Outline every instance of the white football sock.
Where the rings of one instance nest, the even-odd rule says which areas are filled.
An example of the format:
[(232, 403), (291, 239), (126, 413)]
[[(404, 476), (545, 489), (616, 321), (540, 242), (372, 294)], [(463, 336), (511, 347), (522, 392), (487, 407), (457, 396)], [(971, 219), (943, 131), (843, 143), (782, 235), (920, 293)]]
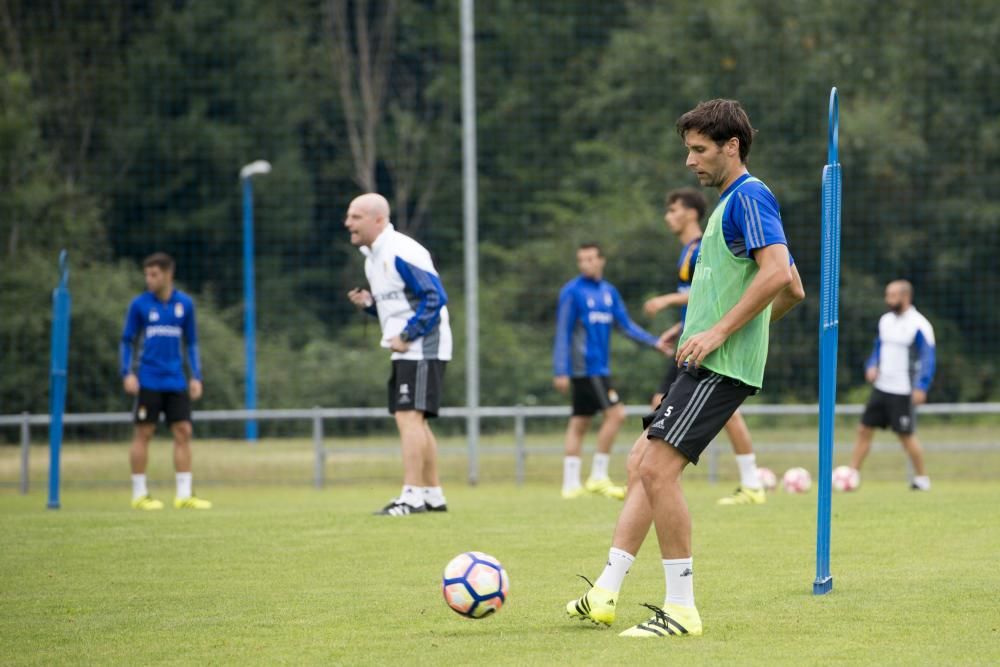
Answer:
[(410, 485), (404, 485), (398, 500), (401, 502), (409, 505), (412, 507), (419, 507), (424, 505), (423, 491), (421, 487)]
[(606, 566), (594, 585), (596, 586), (616, 593), (620, 591), (624, 579), (635, 559), (634, 556), (622, 550), (612, 547), (610, 550)]
[(146, 474), (133, 474), (131, 475), (133, 494), (133, 501), (148, 495)]
[(913, 479), (913, 483), (918, 489), (923, 490), (930, 490), (931, 486), (929, 476), (915, 476)]
[(605, 453), (595, 452), (592, 463), (592, 469), (589, 477), (596, 480), (609, 478), (608, 471), (610, 455)]
[(675, 605), (687, 607), (694, 607), (692, 557), (680, 559), (662, 559), (666, 581), (666, 593), (664, 606), (669, 605)]
[(446, 500), (441, 487), (439, 486), (422, 488), (424, 503), (431, 506), (437, 507), (446, 504)]
[(572, 490), (580, 487), (581, 483), (580, 479), (581, 463), (580, 457), (570, 456), (564, 457), (564, 467), (563, 490)]
[(183, 500), (192, 497), (192, 472), (176, 472), (176, 497)]
[(762, 487), (757, 470), (756, 458), (754, 453), (742, 455), (736, 455), (735, 458), (739, 469), (741, 482), (741, 487), (748, 489), (760, 490)]

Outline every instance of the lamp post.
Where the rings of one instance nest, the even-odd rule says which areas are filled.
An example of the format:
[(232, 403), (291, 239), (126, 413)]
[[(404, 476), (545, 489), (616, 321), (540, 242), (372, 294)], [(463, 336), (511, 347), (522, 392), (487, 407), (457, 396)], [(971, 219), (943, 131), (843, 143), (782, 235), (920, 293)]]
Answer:
[[(271, 173), (271, 164), (263, 160), (257, 160), (243, 166), (240, 171), (243, 196), (243, 253), (244, 275), (244, 323), (246, 367), (245, 372), (245, 409), (256, 410), (256, 373), (255, 350), (256, 346), (255, 335), (255, 298), (253, 212), (253, 199), (252, 176)], [(249, 418), (246, 422), (246, 439), (250, 442), (256, 442), (258, 434), (257, 421)]]

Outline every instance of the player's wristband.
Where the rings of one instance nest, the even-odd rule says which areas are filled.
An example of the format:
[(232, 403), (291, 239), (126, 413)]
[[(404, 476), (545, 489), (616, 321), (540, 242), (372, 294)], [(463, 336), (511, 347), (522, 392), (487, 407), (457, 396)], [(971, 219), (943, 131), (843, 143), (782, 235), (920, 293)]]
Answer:
[(399, 337), (402, 342), (409, 342), (410, 338), (409, 334), (404, 330), (399, 333)]

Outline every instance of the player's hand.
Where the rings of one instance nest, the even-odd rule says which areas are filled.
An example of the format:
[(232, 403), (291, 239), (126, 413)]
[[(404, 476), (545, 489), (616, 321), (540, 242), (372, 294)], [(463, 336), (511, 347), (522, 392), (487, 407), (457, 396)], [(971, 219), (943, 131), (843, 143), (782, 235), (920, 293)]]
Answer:
[(134, 373), (130, 373), (124, 377), (123, 382), (124, 391), (129, 395), (138, 395), (140, 387), (137, 377)]
[(865, 378), (868, 383), (874, 383), (878, 376), (878, 366), (871, 366), (866, 369), (865, 374)]
[(398, 335), (393, 337), (390, 341), (390, 349), (395, 352), (406, 353), (409, 349), (409, 343), (402, 340)]
[(354, 288), (348, 292), (347, 295), (352, 304), (359, 308), (367, 308), (373, 305), (374, 301), (371, 294), (368, 290), (358, 288)]
[(570, 378), (567, 376), (555, 376), (553, 379), (553, 387), (561, 393), (565, 394), (569, 391), (570, 385)]
[(670, 306), (672, 302), (670, 295), (662, 295), (648, 299), (644, 304), (642, 309), (647, 316), (653, 316), (658, 312)]
[(673, 356), (676, 350), (674, 344), (666, 338), (666, 332), (656, 341), (655, 348), (667, 356)]
[(189, 396), (192, 401), (196, 401), (200, 399), (203, 393), (203, 386), (201, 381), (196, 379), (191, 379), (189, 382)]
[(685, 362), (693, 363), (695, 367), (699, 367), (706, 357), (725, 342), (727, 336), (719, 332), (714, 327), (687, 339), (677, 352), (676, 359), (679, 367)]
[(914, 389), (912, 393), (912, 405), (921, 405), (925, 403), (927, 399), (927, 395), (926, 391), (918, 389)]

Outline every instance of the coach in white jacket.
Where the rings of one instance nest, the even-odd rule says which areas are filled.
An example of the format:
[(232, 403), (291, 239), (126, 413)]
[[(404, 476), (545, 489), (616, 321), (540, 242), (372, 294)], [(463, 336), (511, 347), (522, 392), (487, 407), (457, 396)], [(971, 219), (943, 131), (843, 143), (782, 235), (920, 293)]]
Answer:
[(389, 202), (380, 194), (370, 193), (355, 198), (350, 204), (344, 224), (350, 232), (350, 240), (366, 256), (365, 271), (370, 290), (354, 288), (347, 295), (354, 305), (379, 318), (382, 333), (381, 346), (392, 350), (392, 373), (388, 383), (388, 404), (400, 433), (404, 475), (402, 493), (375, 514), (401, 516), (417, 513), (447, 511), (446, 501), (440, 485), (437, 466), (437, 444), (427, 419), (438, 415), (444, 370), (452, 354), (452, 340), (446, 294), (428, 251), (415, 240), (395, 230), (390, 221)]

